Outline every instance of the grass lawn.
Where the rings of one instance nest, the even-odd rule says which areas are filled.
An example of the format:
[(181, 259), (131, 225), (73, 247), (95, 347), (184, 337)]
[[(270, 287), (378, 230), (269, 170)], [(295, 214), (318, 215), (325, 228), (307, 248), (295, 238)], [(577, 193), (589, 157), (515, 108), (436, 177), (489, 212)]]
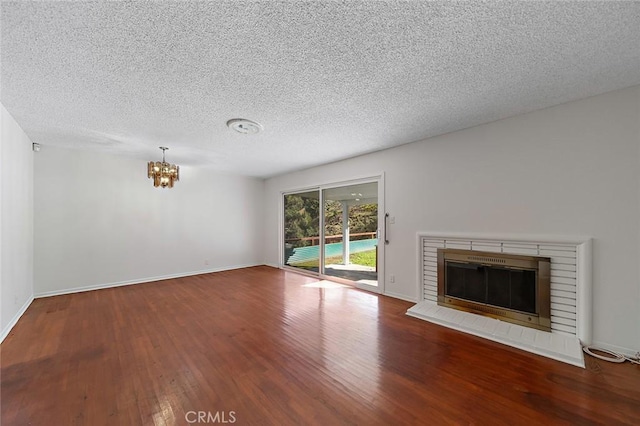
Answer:
[(376, 249), (352, 254), (350, 254), (350, 261), (352, 264), (356, 264), (365, 266), (376, 267)]

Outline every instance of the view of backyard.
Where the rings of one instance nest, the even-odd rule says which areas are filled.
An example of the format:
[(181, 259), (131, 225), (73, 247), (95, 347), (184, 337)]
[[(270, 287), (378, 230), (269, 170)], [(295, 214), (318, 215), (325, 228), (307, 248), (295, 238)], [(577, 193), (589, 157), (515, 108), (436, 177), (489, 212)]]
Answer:
[[(306, 193), (288, 194), (284, 196), (284, 234), (285, 239), (284, 264), (290, 266), (316, 272), (320, 271), (320, 218), (324, 213), (324, 266), (334, 275), (347, 275), (347, 270), (368, 271), (375, 280), (377, 256), (378, 203), (357, 199), (358, 193), (350, 194), (357, 197), (348, 201), (343, 198), (336, 200), (328, 199), (324, 201), (324, 209), (320, 206), (319, 191), (311, 191)], [(346, 231), (348, 237), (348, 261), (345, 266), (343, 239)], [(347, 218), (346, 230), (343, 221)]]
[[(369, 251), (350, 254), (350, 263), (359, 265), (363, 266), (376, 267), (376, 250), (369, 250)], [(318, 260), (313, 261), (306, 261), (298, 263), (291, 263), (291, 266), (294, 266), (304, 268), (310, 268), (318, 266)], [(325, 258), (326, 264), (343, 264), (343, 256), (337, 256), (335, 257)]]

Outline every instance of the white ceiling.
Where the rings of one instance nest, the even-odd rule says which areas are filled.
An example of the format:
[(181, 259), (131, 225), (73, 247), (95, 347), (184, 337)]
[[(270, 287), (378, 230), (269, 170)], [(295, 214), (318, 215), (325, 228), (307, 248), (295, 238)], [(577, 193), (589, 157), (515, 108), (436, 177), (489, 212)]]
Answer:
[[(167, 160), (183, 165), (209, 165), (220, 171), (265, 177), (375, 151), (612, 90), (640, 84), (640, 2), (509, 2), (299, 1), (160, 2), (2, 2), (1, 31), (1, 101), (35, 143), (90, 149), (133, 156), (144, 161), (161, 158), (157, 146), (168, 146)], [(225, 126), (227, 120), (240, 117), (255, 120), (265, 127), (258, 135), (236, 135)]]

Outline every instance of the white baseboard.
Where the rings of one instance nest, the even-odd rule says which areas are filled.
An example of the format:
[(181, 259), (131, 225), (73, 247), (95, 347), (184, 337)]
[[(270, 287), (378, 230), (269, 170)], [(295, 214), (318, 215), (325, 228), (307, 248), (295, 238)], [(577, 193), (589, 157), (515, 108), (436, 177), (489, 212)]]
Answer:
[(272, 267), (277, 269), (281, 269), (281, 266), (277, 265), (279, 264), (269, 263), (265, 263), (264, 265)]
[(634, 350), (629, 348), (623, 347), (618, 346), (596, 341), (589, 346), (596, 348), (601, 348), (631, 357), (635, 357), (638, 352), (640, 352), (640, 349)]
[(151, 277), (137, 279), (111, 283), (107, 283), (87, 286), (70, 288), (45, 292), (35, 293), (34, 298), (41, 298), (87, 291), (117, 287), (144, 283), (184, 277), (231, 270), (259, 266), (263, 264), (245, 264), (243, 265), (236, 265), (223, 267), (213, 268), (205, 270), (187, 272)]
[(386, 291), (382, 295), (386, 296), (402, 300), (409, 302), (415, 303), (419, 302), (416, 299), (408, 297), (404, 295), (399, 294), (392, 292)]
[(30, 296), (29, 298), (12, 319), (9, 323), (2, 331), (0, 335), (0, 344), (8, 336), (12, 329), (16, 324), (21, 317), (26, 311), (34, 299), (34, 296)]

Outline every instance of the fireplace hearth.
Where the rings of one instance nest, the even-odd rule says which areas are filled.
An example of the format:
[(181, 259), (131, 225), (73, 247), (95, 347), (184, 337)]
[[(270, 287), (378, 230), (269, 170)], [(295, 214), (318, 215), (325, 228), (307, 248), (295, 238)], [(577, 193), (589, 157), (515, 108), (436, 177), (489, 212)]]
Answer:
[(550, 258), (544, 257), (454, 249), (437, 249), (438, 289), (437, 301), (438, 305), (474, 313), (545, 331), (551, 331), (550, 298)]

